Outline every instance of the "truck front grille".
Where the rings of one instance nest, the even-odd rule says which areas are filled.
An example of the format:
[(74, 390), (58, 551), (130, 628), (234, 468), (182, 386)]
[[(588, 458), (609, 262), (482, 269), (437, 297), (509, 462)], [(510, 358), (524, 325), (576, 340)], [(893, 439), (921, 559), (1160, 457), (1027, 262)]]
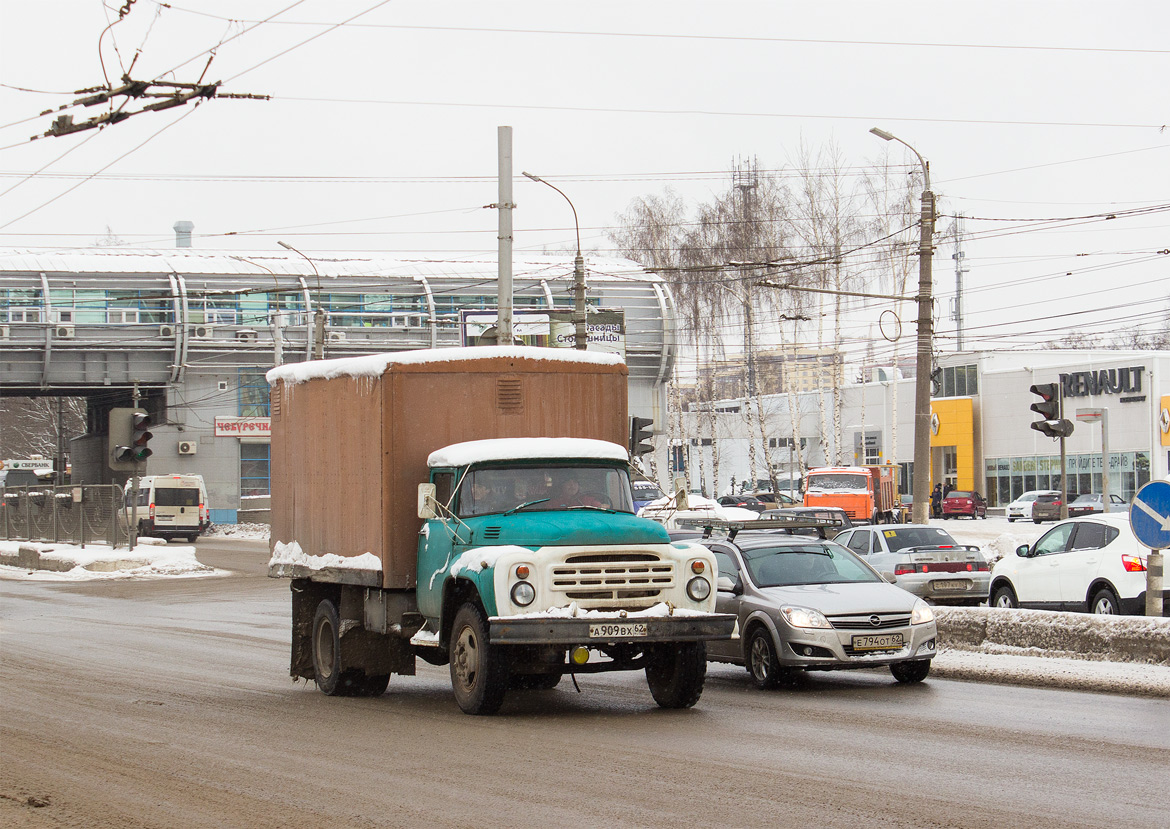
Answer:
[(613, 554), (588, 554), (569, 556), (564, 564), (555, 565), (551, 570), (553, 590), (564, 594), (568, 600), (591, 601), (654, 598), (673, 587), (675, 582), (674, 562), (661, 560), (657, 555), (646, 553), (617, 553)]

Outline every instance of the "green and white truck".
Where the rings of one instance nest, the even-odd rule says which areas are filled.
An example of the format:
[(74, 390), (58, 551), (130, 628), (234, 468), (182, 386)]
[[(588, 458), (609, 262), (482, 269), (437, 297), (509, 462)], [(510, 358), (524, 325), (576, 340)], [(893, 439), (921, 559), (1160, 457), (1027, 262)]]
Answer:
[(627, 450), (626, 366), (614, 355), (529, 347), (481, 347), (443, 349), (294, 364), (272, 370), (272, 522), (270, 576), (292, 579), (292, 676), (314, 680), (325, 694), (382, 695), (392, 674), (414, 675), (416, 658), (449, 667), (456, 702), (468, 714), (494, 714), (510, 689), (552, 689), (565, 675), (643, 669), (653, 699), (664, 708), (687, 708), (699, 700), (706, 674), (705, 641), (733, 636), (734, 616), (715, 613), (715, 560), (706, 547), (671, 540), (662, 525), (634, 516)]

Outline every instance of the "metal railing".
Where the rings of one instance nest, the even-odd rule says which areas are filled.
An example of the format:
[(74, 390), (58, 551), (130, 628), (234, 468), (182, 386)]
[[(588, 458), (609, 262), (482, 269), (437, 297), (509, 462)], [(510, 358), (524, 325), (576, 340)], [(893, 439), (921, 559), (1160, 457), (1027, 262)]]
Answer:
[(123, 494), (116, 485), (108, 484), (93, 485), (0, 487), (0, 539), (79, 543), (107, 543), (114, 548), (129, 541), (128, 527), (121, 511)]

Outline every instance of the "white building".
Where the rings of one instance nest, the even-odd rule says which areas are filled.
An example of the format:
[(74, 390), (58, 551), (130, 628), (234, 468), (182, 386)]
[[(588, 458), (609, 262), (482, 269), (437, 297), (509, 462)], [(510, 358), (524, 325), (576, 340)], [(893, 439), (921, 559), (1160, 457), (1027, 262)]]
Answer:
[[(1032, 384), (1061, 383), (1065, 417), (1077, 425), (1065, 445), (1069, 493), (1102, 491), (1102, 426), (1075, 420), (1078, 409), (1099, 408), (1108, 410), (1109, 490), (1128, 500), (1143, 483), (1170, 473), (1170, 351), (1042, 350), (1025, 352), (965, 352), (945, 355), (940, 361), (942, 371), (932, 395), (931, 480), (985, 493), (991, 505), (1002, 505), (1028, 489), (1061, 487), (1060, 443), (1029, 427), (1041, 417), (1029, 408), (1041, 399), (1030, 391)], [(832, 391), (762, 397), (763, 429), (752, 405), (742, 399), (714, 403), (715, 435), (711, 435), (710, 414), (691, 410), (683, 415), (683, 432), (671, 435), (683, 447), (689, 484), (719, 495), (751, 478), (768, 478), (765, 456), (782, 482), (815, 465), (895, 462), (902, 467), (902, 491), (909, 491), (913, 465), (914, 378), (891, 380), (888, 372), (875, 371), (873, 382), (844, 386), (839, 420), (834, 420)], [(714, 481), (712, 437), (720, 455), (718, 480)]]

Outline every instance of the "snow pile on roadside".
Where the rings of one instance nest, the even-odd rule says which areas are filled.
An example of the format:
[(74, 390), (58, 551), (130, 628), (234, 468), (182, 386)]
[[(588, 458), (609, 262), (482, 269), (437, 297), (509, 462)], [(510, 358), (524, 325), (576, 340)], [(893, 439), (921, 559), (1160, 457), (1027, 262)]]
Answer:
[(1046, 652), (1029, 655), (998, 653), (984, 653), (947, 648), (944, 644), (932, 661), (931, 677), (949, 679), (1106, 693), (1118, 693), (1170, 699), (1170, 667), (1132, 662), (1095, 662), (1082, 659), (1060, 658)]
[(942, 645), (950, 648), (984, 653), (1050, 657), (1090, 661), (1145, 663), (1170, 667), (1170, 618), (1153, 618), (1141, 616), (1106, 616), (1082, 613), (979, 607), (935, 607)]
[(215, 524), (205, 533), (205, 537), (229, 537), (238, 539), (259, 540), (268, 541), (271, 529), (268, 524), (252, 523), (243, 523), (241, 524)]
[(0, 541), (0, 555), (16, 556), (22, 548), (35, 550), (41, 560), (56, 563), (63, 569), (32, 569), (22, 566), (0, 565), (0, 577), (43, 580), (68, 580), (72, 581), (119, 578), (146, 578), (162, 576), (205, 576), (223, 573), (198, 561), (192, 545), (167, 545), (156, 539), (143, 538), (133, 550), (114, 548), (104, 544), (88, 544), (84, 547), (59, 543)]

